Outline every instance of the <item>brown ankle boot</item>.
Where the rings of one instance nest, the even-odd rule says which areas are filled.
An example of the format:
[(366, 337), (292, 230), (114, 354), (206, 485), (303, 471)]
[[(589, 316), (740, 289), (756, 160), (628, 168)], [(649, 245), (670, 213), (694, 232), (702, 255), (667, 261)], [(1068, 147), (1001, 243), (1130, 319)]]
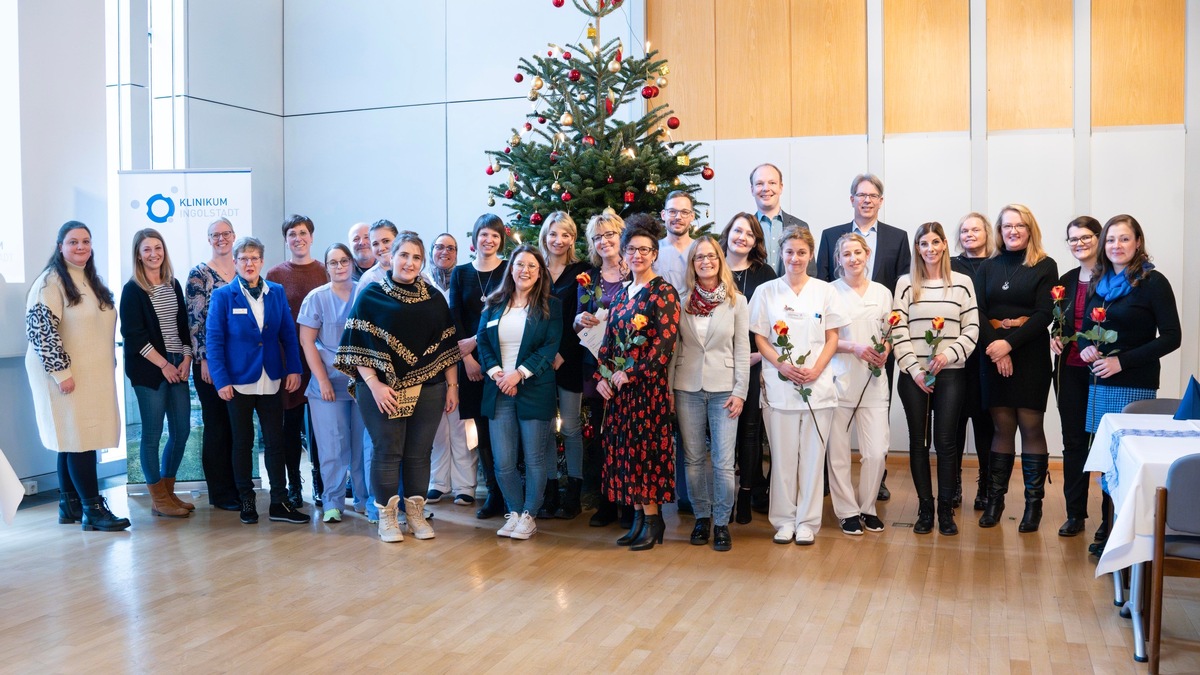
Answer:
[(152, 513), (157, 516), (175, 518), (184, 518), (189, 515), (189, 511), (185, 508), (180, 506), (176, 506), (173, 500), (171, 500), (165, 486), (165, 480), (161, 480), (157, 483), (151, 484), (146, 484), (152, 499)]
[(190, 511), (196, 510), (194, 504), (186, 501), (179, 498), (175, 492), (175, 487), (176, 479), (172, 477), (173, 478), (163, 478), (162, 482), (170, 499), (175, 503), (175, 505), (186, 509)]

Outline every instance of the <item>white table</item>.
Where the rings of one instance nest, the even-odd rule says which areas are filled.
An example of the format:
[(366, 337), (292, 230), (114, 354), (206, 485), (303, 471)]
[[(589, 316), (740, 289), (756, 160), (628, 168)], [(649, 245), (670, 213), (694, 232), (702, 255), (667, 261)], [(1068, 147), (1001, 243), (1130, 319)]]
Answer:
[(1142, 592), (1144, 564), (1152, 559), (1155, 512), (1155, 489), (1164, 485), (1170, 465), (1178, 458), (1200, 452), (1200, 422), (1193, 420), (1175, 420), (1169, 415), (1108, 414), (1102, 417), (1083, 470), (1103, 473), (1105, 486), (1113, 500), (1115, 516), (1104, 551), (1096, 568), (1096, 577), (1132, 567), (1128, 608), (1133, 622), (1135, 661), (1145, 661), (1145, 635), (1142, 617)]

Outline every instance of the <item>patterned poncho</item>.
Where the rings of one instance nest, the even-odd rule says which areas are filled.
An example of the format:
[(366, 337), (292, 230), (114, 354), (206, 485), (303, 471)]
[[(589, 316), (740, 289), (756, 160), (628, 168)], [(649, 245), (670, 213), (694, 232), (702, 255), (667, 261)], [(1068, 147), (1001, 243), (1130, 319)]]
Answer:
[(421, 278), (410, 284), (400, 284), (387, 275), (377, 284), (372, 284), (358, 296), (347, 320), (334, 362), (336, 368), (351, 378), (350, 391), (354, 396), (355, 381), (361, 381), (357, 366), (373, 368), (383, 382), (396, 391), (427, 382), (461, 359), (453, 320), (445, 297)]

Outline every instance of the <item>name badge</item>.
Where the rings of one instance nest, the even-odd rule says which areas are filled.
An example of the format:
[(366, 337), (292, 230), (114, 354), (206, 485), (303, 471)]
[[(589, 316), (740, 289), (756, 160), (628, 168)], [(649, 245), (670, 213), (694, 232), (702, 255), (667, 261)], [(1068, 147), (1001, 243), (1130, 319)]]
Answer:
[(243, 315), (248, 314), (248, 308), (233, 308), (231, 312), (235, 315)]
[(491, 321), (486, 324), (486, 328), (490, 328), (498, 326), (499, 322), (499, 318)]

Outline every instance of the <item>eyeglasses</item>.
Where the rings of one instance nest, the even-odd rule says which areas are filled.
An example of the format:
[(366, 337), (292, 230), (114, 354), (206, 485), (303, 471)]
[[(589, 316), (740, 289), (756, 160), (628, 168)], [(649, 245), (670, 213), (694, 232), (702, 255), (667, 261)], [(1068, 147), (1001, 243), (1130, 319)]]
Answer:
[(537, 271), (541, 266), (536, 263), (516, 263), (513, 265), (517, 270), (526, 271)]
[(718, 260), (719, 256), (713, 252), (708, 254), (699, 254), (694, 257), (695, 262), (714, 262)]
[(329, 261), (325, 264), (329, 267), (337, 269), (337, 268), (348, 267), (351, 265), (351, 261), (348, 259), (342, 259), (338, 260)]
[(1088, 245), (1098, 237), (1089, 234), (1077, 237), (1069, 237), (1066, 241), (1070, 246), (1083, 245)]
[(860, 193), (862, 192), (853, 194), (856, 199), (867, 201), (878, 201), (882, 199), (882, 195), (878, 194), (868, 193)]
[(217, 241), (231, 239), (235, 237), (235, 233), (231, 231), (227, 232), (219, 232), (209, 235), (211, 240)]
[(593, 236), (590, 240), (594, 243), (599, 243), (604, 240), (608, 240), (610, 241), (618, 236), (618, 233), (614, 231), (608, 231)]
[(1024, 231), (1029, 229), (1029, 225), (1022, 223), (1015, 224), (1005, 224), (1000, 227), (1002, 231), (1012, 232), (1019, 231)]
[(262, 257), (258, 256), (240, 256), (236, 258), (237, 262), (244, 264), (257, 264), (262, 261)]
[(668, 217), (691, 217), (695, 215), (695, 212), (689, 209), (677, 210), (679, 209), (666, 209), (663, 213)]
[(458, 249), (457, 246), (453, 245), (436, 244), (432, 247), (434, 251), (446, 251), (456, 253)]
[(638, 246), (626, 246), (625, 250), (626, 256), (632, 256), (636, 254), (643, 256), (647, 256), (654, 252), (654, 248), (646, 246), (636, 247)]

